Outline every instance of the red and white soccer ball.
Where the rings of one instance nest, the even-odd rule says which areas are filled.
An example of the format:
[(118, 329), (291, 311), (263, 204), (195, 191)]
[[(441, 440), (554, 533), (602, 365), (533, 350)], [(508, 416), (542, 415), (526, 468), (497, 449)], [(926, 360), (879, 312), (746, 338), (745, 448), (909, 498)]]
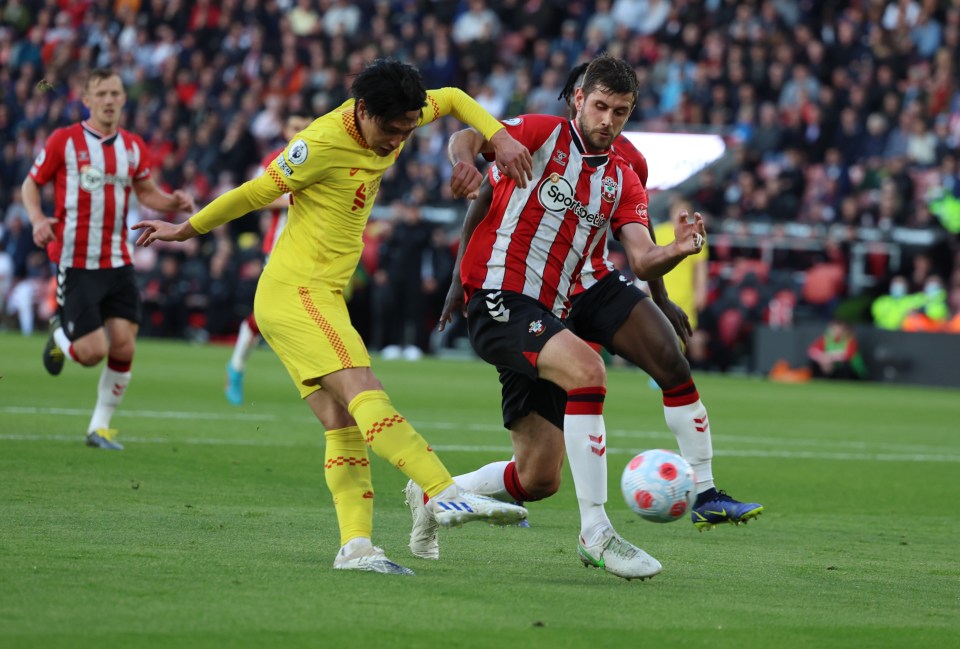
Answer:
[(680, 519), (690, 511), (696, 499), (696, 487), (694, 471), (688, 462), (677, 454), (667, 450), (659, 449), (642, 452), (635, 456), (624, 469), (621, 480), (621, 486), (624, 498), (629, 508), (645, 520), (662, 523), (670, 522)]

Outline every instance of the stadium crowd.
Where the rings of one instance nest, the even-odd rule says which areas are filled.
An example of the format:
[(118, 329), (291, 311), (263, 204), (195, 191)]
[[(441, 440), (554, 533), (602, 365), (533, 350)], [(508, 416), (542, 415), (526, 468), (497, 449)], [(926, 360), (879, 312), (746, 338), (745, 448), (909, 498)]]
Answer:
[[(794, 317), (831, 318), (841, 302), (854, 302), (850, 319), (870, 319), (870, 301), (885, 294), (893, 276), (907, 278), (907, 293), (921, 293), (938, 283), (947, 307), (935, 317), (949, 323), (960, 309), (960, 0), (703, 0), (193, 0), (6, 0), (0, 12), (0, 201), (0, 312), (26, 332), (49, 314), (49, 262), (33, 243), (18, 188), (51, 131), (84, 118), (80, 97), (85, 75), (93, 67), (111, 67), (120, 72), (128, 94), (125, 124), (146, 139), (157, 183), (164, 189), (185, 188), (200, 205), (255, 175), (261, 156), (279, 144), (284, 116), (292, 110), (320, 116), (346, 99), (353, 75), (376, 56), (393, 56), (419, 67), (428, 87), (460, 86), (498, 118), (531, 112), (563, 114), (566, 108), (559, 96), (570, 67), (604, 51), (627, 60), (637, 71), (642, 90), (632, 121), (640, 130), (709, 130), (725, 135), (733, 153), (731, 161), (707, 170), (662, 200), (652, 216), (665, 221), (669, 203), (682, 197), (707, 216), (710, 236), (710, 299), (700, 324), (729, 350), (749, 336), (749, 323), (765, 320), (785, 325)], [(417, 129), (399, 163), (384, 177), (365, 255), (353, 284), (354, 321), (373, 349), (425, 350), (449, 280), (453, 222), (431, 222), (427, 213), (462, 213), (466, 206), (449, 195), (445, 146), (453, 120)], [(249, 310), (260, 267), (260, 220), (248, 217), (184, 248), (136, 250), (146, 310), (144, 334), (201, 339), (230, 336)], [(725, 366), (717, 347), (698, 361)], [(156, 216), (141, 206), (131, 210), (131, 221)]]

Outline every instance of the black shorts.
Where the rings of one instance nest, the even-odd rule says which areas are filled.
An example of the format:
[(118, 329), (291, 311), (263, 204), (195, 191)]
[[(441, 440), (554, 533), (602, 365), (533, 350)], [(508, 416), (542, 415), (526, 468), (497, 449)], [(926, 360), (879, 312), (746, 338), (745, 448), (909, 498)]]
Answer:
[(118, 268), (98, 269), (59, 268), (57, 295), (63, 329), (70, 340), (75, 340), (102, 327), (105, 319), (115, 317), (125, 319), (140, 325), (142, 311), (140, 294), (132, 265)]
[(646, 293), (628, 281), (618, 272), (614, 272), (600, 280), (597, 284), (572, 298), (570, 313), (565, 321), (569, 329), (583, 339), (595, 343), (600, 344), (613, 353), (613, 337), (629, 316), (636, 305), (649, 297)]
[(562, 428), (567, 393), (556, 385), (537, 377), (536, 358), (548, 340), (566, 328), (563, 322), (538, 301), (515, 292), (481, 290), (472, 295), (467, 305), (467, 319), (470, 341), (477, 355), (498, 369), (502, 386), (502, 405), (504, 424), (507, 429), (518, 419), (534, 411)]

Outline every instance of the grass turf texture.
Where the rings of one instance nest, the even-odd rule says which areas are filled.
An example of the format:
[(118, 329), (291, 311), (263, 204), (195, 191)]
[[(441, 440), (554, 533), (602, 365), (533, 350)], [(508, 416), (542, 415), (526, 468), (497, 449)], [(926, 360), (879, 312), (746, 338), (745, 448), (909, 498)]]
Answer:
[[(332, 504), (322, 478), (323, 436), (274, 355), (264, 348), (253, 355), (248, 371), (246, 406), (229, 407), (222, 394), (227, 348), (140, 340), (129, 393), (114, 419), (127, 450), (117, 453), (86, 448), (82, 443), (100, 372), (69, 364), (57, 378), (46, 376), (39, 359), (44, 340), (0, 333), (0, 647), (27, 647), (570, 647), (951, 647), (960, 628), (960, 570), (957, 549), (960, 523), (948, 507), (960, 497), (957, 391), (856, 384), (780, 385), (752, 379), (701, 375), (697, 379), (713, 428), (717, 484), (738, 498), (762, 501), (767, 511), (755, 524), (697, 533), (688, 521), (656, 526), (630, 514), (619, 493), (619, 474), (629, 457), (643, 448), (677, 448), (664, 423), (659, 395), (639, 372), (611, 369), (606, 410), (610, 460), (610, 516), (620, 532), (661, 560), (665, 571), (651, 582), (627, 582), (580, 566), (576, 556), (577, 510), (569, 473), (559, 495), (531, 506), (531, 530), (473, 525), (441, 533), (441, 562), (414, 560), (406, 549), (410, 518), (400, 493), (406, 478), (378, 458), (372, 461), (377, 498), (375, 540), (393, 559), (417, 571), (416, 578), (334, 572), (330, 565), (339, 544)], [(400, 411), (413, 421), (455, 474), (510, 455), (508, 437), (499, 424), (499, 386), (494, 371), (480, 362), (426, 361), (415, 364), (374, 360), (374, 367)]]

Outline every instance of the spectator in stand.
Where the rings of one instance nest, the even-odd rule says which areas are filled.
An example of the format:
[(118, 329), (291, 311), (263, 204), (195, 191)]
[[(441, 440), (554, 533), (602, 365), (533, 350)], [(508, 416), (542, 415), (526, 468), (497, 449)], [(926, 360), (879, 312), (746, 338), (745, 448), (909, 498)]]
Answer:
[(849, 324), (838, 320), (832, 320), (827, 326), (826, 330), (808, 347), (807, 354), (812, 375), (816, 378), (851, 380), (864, 379), (867, 375), (867, 370), (854, 333)]

